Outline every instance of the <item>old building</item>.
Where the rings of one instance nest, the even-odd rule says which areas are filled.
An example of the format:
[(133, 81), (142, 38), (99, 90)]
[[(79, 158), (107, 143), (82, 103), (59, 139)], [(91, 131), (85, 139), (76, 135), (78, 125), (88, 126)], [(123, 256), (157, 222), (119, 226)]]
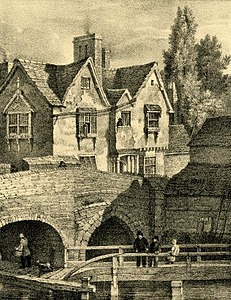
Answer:
[(112, 119), (114, 123), (110, 125), (115, 128), (115, 133), (113, 137), (115, 140), (114, 149), (111, 147), (111, 167), (113, 171), (145, 174), (150, 176), (156, 174), (164, 175), (164, 155), (169, 143), (169, 115), (173, 113), (172, 107), (166, 94), (159, 72), (157, 64), (154, 62), (148, 64), (121, 68), (105, 72), (105, 77), (104, 82), (109, 100), (112, 106)]
[(22, 157), (28, 157), (54, 155), (76, 156), (83, 163), (100, 170), (121, 173), (141, 174), (146, 176), (175, 174), (174, 165), (178, 165), (176, 172), (186, 165), (188, 157), (187, 148), (185, 153), (171, 151), (171, 142), (169, 137), (174, 138), (175, 130), (171, 130), (170, 121), (173, 109), (166, 92), (158, 69), (158, 65), (154, 62), (142, 65), (110, 69), (110, 51), (103, 45), (101, 36), (94, 34), (90, 34), (74, 38), (74, 62), (67, 65), (58, 65), (15, 59), (11, 68), (6, 60), (1, 64), (0, 72), (2, 84), (0, 90), (0, 113), (2, 117), (0, 122), (1, 162), (13, 165), (18, 169), (22, 169)]
[(231, 197), (231, 190), (230, 186), (231, 174), (231, 116), (223, 116), (221, 117), (207, 119), (203, 126), (196, 136), (194, 136), (190, 143), (190, 161), (186, 168), (171, 178), (167, 186), (165, 193), (165, 207), (164, 214), (166, 234), (170, 235), (175, 234), (183, 241), (188, 242), (199, 241), (203, 242), (226, 241), (230, 239), (231, 229), (230, 201)]

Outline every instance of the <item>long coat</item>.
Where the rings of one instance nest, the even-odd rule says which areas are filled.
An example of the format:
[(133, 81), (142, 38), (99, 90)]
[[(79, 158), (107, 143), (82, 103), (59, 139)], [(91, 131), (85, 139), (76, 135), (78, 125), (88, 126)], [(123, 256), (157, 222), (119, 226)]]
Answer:
[(148, 250), (148, 242), (146, 238), (144, 237), (141, 238), (141, 239), (137, 237), (135, 240), (134, 245), (134, 250), (138, 252), (144, 252)]
[(19, 244), (18, 250), (21, 251), (23, 257), (24, 256), (30, 256), (30, 254), (31, 254), (28, 246), (28, 242), (27, 238), (24, 237), (20, 239), (20, 246)]

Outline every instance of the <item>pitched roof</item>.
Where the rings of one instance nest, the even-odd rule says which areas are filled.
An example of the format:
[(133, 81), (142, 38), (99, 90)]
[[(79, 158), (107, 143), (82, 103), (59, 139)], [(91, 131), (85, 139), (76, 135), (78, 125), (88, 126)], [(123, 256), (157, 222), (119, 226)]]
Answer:
[(17, 60), (25, 70), (40, 91), (48, 100), (52, 105), (61, 105), (65, 93), (67, 89), (74, 79), (83, 65), (87, 61), (85, 60), (77, 63), (77, 62), (71, 64), (65, 65), (57, 65), (45, 63), (31, 61), (25, 60), (19, 59), (21, 60)]
[[(169, 113), (173, 113), (173, 109), (166, 92), (159, 72), (157, 68), (157, 63), (155, 62), (145, 64), (119, 68), (118, 69), (104, 70), (103, 75), (103, 83), (105, 89), (114, 90), (122, 90), (127, 89), (129, 92), (132, 98), (136, 97), (145, 81), (148, 77), (152, 70), (154, 70), (157, 79), (158, 85), (164, 98)], [(114, 99), (113, 102), (117, 102)], [(117, 94), (116, 97), (117, 99)]]
[(126, 89), (107, 89), (106, 91), (107, 97), (111, 105), (113, 105), (117, 104), (117, 103), (124, 93)]
[(208, 118), (205, 122), (202, 127), (197, 134), (197, 135), (194, 136), (189, 144), (191, 146), (223, 146), (228, 147), (226, 146), (231, 146), (231, 116), (219, 116), (221, 117), (212, 118)]
[(106, 88), (111, 89), (125, 89), (127, 88), (131, 94), (132, 97), (134, 97), (143, 83), (145, 79), (148, 75), (156, 63), (152, 62), (147, 64), (124, 67), (113, 70), (108, 71), (104, 73), (104, 83)]
[(197, 196), (204, 195), (202, 196), (211, 195), (216, 196), (220, 196), (224, 194), (224, 192), (230, 191), (231, 173), (231, 165), (225, 165), (223, 166), (219, 165), (201, 164), (189, 163), (184, 169), (170, 179), (164, 194), (173, 195)]
[(51, 72), (46, 72), (46, 70), (47, 64), (41, 62), (37, 62), (19, 59), (14, 60), (14, 63), (19, 64), (22, 66), (30, 78), (34, 83), (37, 87), (40, 92), (45, 96), (50, 104), (53, 105), (61, 106), (62, 105), (61, 101), (55, 93), (50, 87), (48, 83), (49, 76), (50, 77), (55, 75)]

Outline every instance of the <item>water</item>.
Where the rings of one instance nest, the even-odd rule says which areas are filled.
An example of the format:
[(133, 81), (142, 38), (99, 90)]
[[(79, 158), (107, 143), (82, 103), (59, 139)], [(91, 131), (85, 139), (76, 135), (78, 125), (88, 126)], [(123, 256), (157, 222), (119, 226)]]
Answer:
[(51, 292), (42, 290), (40, 291), (34, 291), (30, 289), (15, 286), (11, 284), (4, 284), (0, 283), (0, 299), (3, 300), (70, 300), (74, 299), (76, 300), (80, 299), (79, 295), (73, 293), (65, 292)]
[[(231, 280), (218, 280), (216, 281), (191, 281), (184, 282), (183, 287), (184, 300), (231, 300)], [(119, 300), (149, 300), (153, 299), (158, 300), (172, 300), (169, 283), (159, 282), (144, 282), (140, 281), (138, 282), (120, 283), (119, 287), (120, 291), (120, 295)], [(42, 290), (40, 291), (35, 291), (28, 289), (6, 284), (0, 284), (0, 299), (3, 300), (79, 300), (80, 296), (75, 293), (63, 292), (55, 292), (51, 294), (47, 291)], [(98, 284), (98, 292), (90, 297), (91, 300), (110, 300), (110, 284), (100, 283), (102, 284)]]

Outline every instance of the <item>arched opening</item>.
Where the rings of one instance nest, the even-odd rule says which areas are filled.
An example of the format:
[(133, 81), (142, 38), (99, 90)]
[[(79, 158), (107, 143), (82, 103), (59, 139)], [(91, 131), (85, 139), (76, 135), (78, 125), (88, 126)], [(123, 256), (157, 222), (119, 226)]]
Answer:
[[(97, 228), (95, 230), (91, 236), (90, 240), (89, 241), (88, 246), (117, 245), (128, 245), (133, 243), (134, 237), (130, 229), (126, 223), (120, 219), (116, 217), (111, 217), (104, 222)], [(101, 255), (114, 252), (116, 252), (112, 250), (88, 250), (86, 254), (86, 259), (88, 259)]]
[(49, 262), (56, 267), (62, 267), (64, 264), (64, 246), (61, 238), (59, 234), (53, 227), (46, 223), (39, 221), (29, 220), (31, 221), (19, 221), (12, 223), (10, 223), (0, 228), (0, 249), (2, 256), (2, 260), (12, 261), (16, 261), (19, 259), (14, 256), (15, 249), (19, 244), (19, 234), (22, 233), (27, 237), (30, 250), (31, 249), (32, 263), (38, 260), (42, 262)]

